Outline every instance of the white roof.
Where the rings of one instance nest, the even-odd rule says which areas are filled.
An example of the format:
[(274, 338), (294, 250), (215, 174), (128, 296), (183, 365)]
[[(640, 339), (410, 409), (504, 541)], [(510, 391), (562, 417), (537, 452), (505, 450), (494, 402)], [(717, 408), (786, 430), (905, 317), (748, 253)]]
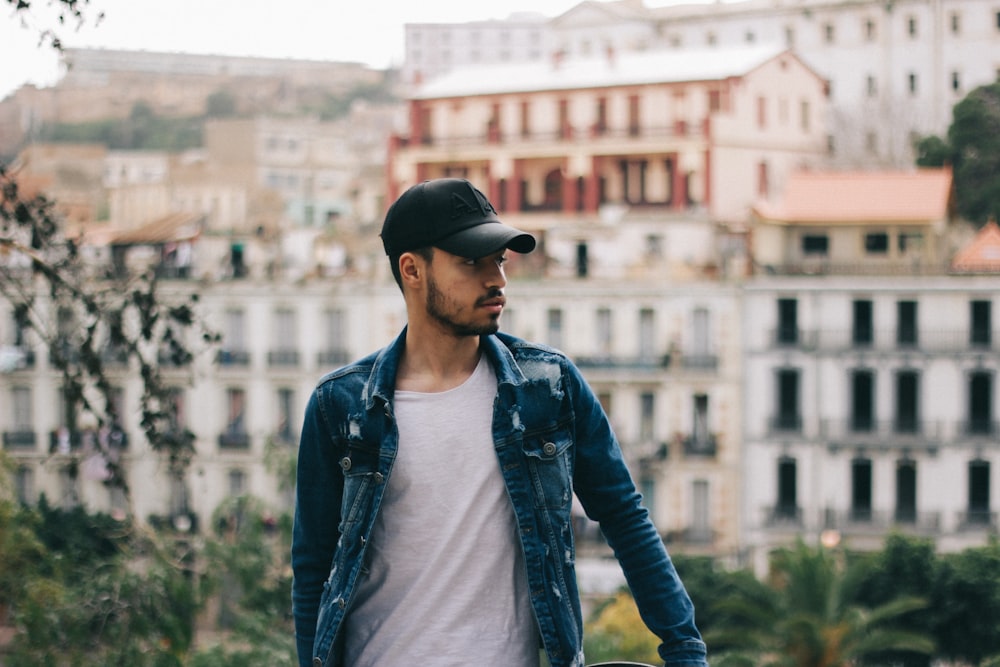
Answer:
[(599, 57), (554, 60), (525, 63), (469, 66), (456, 68), (419, 86), (411, 96), (415, 99), (432, 99), (510, 93), (609, 87), (647, 84), (718, 80), (745, 74), (788, 49), (781, 44), (763, 44), (742, 47), (620, 52)]

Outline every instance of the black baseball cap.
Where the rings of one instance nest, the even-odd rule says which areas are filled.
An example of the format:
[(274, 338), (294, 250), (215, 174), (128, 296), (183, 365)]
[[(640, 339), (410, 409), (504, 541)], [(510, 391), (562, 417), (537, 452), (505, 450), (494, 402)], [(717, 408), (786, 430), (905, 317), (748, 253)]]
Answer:
[(432, 246), (461, 257), (476, 259), (507, 248), (520, 253), (530, 253), (537, 243), (532, 235), (504, 224), (498, 219), (496, 211), (485, 195), (467, 180), (459, 178), (442, 178), (422, 182), (407, 189), (389, 208), (380, 234), (386, 254), (392, 257), (423, 247)]

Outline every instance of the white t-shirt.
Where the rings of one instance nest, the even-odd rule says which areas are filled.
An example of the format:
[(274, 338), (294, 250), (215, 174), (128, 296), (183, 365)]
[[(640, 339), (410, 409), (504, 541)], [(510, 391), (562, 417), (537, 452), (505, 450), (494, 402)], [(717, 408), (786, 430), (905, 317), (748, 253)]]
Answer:
[(367, 550), (367, 574), (363, 572), (345, 621), (345, 664), (354, 667), (468, 666), (536, 667), (539, 663), (539, 637), (527, 590), (526, 572), (513, 511), (501, 475), (492, 440), (492, 419), (497, 377), (484, 357), (463, 385), (441, 393), (395, 392), (395, 414), (399, 431), (398, 453)]

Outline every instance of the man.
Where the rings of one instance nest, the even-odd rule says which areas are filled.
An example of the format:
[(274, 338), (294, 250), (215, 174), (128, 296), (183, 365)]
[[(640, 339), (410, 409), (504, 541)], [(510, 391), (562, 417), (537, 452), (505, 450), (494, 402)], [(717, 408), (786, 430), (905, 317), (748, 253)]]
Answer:
[(400, 665), (538, 667), (542, 647), (552, 667), (583, 666), (582, 617), (575, 574), (571, 510), (574, 491), (587, 514), (598, 522), (621, 564), (646, 625), (661, 638), (660, 653), (667, 665), (705, 667), (705, 647), (695, 626), (693, 606), (637, 493), (605, 413), (575, 366), (560, 352), (498, 332), (506, 282), (503, 264), (508, 250), (526, 254), (535, 248), (534, 237), (501, 223), (488, 199), (464, 178), (426, 181), (405, 191), (388, 211), (380, 234), (407, 309), (408, 325), (391, 345), (322, 379), (310, 399), (301, 438), (292, 557), (294, 614), (300, 666), (396, 667)]

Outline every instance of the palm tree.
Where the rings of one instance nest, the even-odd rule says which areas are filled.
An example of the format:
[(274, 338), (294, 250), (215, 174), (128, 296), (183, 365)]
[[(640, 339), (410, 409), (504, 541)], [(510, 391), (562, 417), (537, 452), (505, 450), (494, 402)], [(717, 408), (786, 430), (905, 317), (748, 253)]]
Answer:
[(926, 607), (926, 601), (912, 597), (902, 597), (871, 609), (850, 603), (854, 575), (837, 554), (829, 550), (810, 548), (800, 540), (795, 546), (777, 551), (772, 557), (770, 577), (758, 589), (744, 590), (722, 601), (715, 610), (721, 620), (705, 635), (714, 655), (713, 664), (722, 667), (737, 667), (753, 665), (768, 667), (848, 667), (863, 664), (867, 656), (890, 650), (904, 650), (930, 654), (934, 649), (933, 641), (924, 636), (895, 629), (892, 624), (903, 614)]

